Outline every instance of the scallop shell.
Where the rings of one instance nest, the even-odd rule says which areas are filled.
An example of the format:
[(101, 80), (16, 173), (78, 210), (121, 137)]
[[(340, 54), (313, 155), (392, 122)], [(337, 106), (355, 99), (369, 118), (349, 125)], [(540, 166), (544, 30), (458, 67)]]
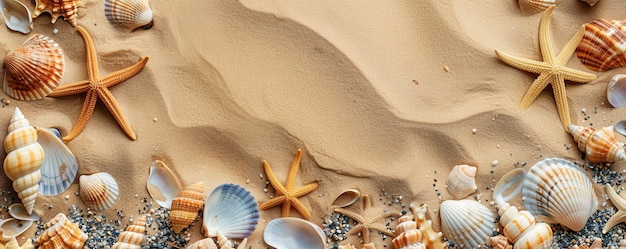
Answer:
[[(215, 242), (211, 238), (207, 238), (197, 241), (194, 243), (187, 246), (186, 249), (232, 249), (236, 249), (232, 246), (235, 245), (227, 238), (220, 234), (218, 234), (218, 240), (219, 241)], [(241, 241), (237, 247), (237, 249), (245, 249), (247, 244), (247, 238), (246, 238)]]
[(287, 217), (283, 218), (272, 219), (266, 226), (263, 234), (263, 238), (266, 243), (267, 244), (275, 248), (290, 248), (313, 249), (324, 249), (326, 245), (326, 238), (324, 232), (318, 226), (311, 222), (298, 218)]
[(112, 206), (118, 198), (119, 192), (119, 188), (115, 179), (109, 173), (101, 172), (90, 175), (83, 175), (79, 178), (80, 192), (80, 196), (84, 203), (91, 208), (102, 211)]
[(17, 0), (0, 0), (0, 14), (4, 17), (5, 25), (11, 30), (19, 32), (26, 34), (30, 33), (33, 27), (31, 14), (30, 11), (24, 4)]
[(234, 184), (223, 184), (216, 187), (205, 201), (203, 216), (203, 228), (206, 237), (214, 237), (219, 233), (229, 238), (234, 238), (238, 239), (246, 237), (255, 230), (260, 216), (260, 212), (256, 201), (250, 192), (241, 186)]
[(13, 237), (19, 236), (31, 227), (34, 221), (28, 220), (20, 220), (13, 218), (8, 218), (0, 221), (0, 241), (9, 241)]
[(618, 108), (626, 107), (626, 74), (618, 74), (614, 76), (609, 82), (607, 86), (607, 97), (608, 101), (613, 107)]
[(41, 217), (35, 212), (30, 213), (32, 214), (28, 214), (27, 210), (23, 204), (21, 203), (14, 203), (8, 207), (8, 212), (12, 217), (17, 219), (20, 220), (37, 221), (41, 219)]
[(626, 35), (621, 30), (610, 23), (610, 22), (603, 19), (598, 19), (584, 25), (585, 31), (583, 38), (576, 50), (576, 54), (583, 65), (592, 70), (597, 71), (604, 71), (626, 65)]
[(110, 249), (140, 249), (145, 239), (146, 229), (146, 216), (142, 215), (130, 225), (126, 228), (124, 232), (120, 233), (115, 244)]
[(131, 31), (137, 28), (142, 27), (148, 28), (152, 25), (153, 16), (152, 11), (149, 5), (149, 0), (105, 0), (104, 6), (106, 18), (115, 25), (125, 28), (129, 31)]
[(58, 17), (63, 16), (65, 20), (75, 27), (77, 26), (77, 8), (82, 6), (79, 0), (36, 0), (36, 6), (33, 15), (34, 19), (44, 12), (47, 12), (51, 14), (51, 23), (55, 23)]
[(421, 231), (417, 227), (417, 223), (413, 221), (413, 215), (406, 215), (399, 218), (398, 222), (399, 222), (395, 229), (395, 236), (392, 240), (392, 244), (395, 249), (427, 249), (426, 245), (423, 241), (423, 236)]
[(165, 163), (159, 160), (155, 160), (150, 166), (149, 176), (147, 182), (147, 189), (151, 197), (161, 206), (165, 208), (171, 208), (172, 201), (178, 194), (182, 190), (182, 186), (175, 174), (171, 171)]
[(590, 180), (577, 166), (563, 159), (557, 158), (547, 158), (535, 164), (526, 175), (523, 185), (522, 194), (525, 208), (538, 219), (550, 223), (558, 223), (575, 231), (580, 231), (584, 226), (589, 218), (597, 209), (598, 201)]
[(185, 188), (184, 188), (172, 202), (171, 212), (169, 217), (172, 225), (172, 229), (175, 233), (179, 233), (183, 229), (193, 222), (198, 217), (198, 213), (202, 208), (204, 204), (204, 181), (199, 181)]
[(608, 127), (604, 127), (598, 130), (594, 128), (574, 125), (569, 125), (568, 130), (578, 145), (578, 147), (585, 155), (586, 160), (591, 163), (606, 162), (612, 162), (624, 160), (626, 159), (626, 153), (624, 150), (623, 145), (617, 139), (614, 134), (612, 126)]
[(64, 57), (63, 52), (59, 45), (49, 37), (39, 34), (34, 34), (28, 39), (17, 49), (8, 53), (4, 59), (6, 70), (3, 82), (3, 91), (8, 95), (16, 99), (23, 100), (35, 100), (42, 99), (54, 90), (59, 84), (64, 72)]
[(435, 232), (432, 226), (432, 221), (426, 217), (428, 206), (424, 204), (419, 205), (414, 201), (410, 203), (409, 207), (413, 215), (414, 221), (416, 222), (417, 228), (421, 231), (424, 238), (424, 242), (427, 248), (432, 249), (445, 249), (448, 247), (447, 243), (444, 243), (442, 239), (442, 232)]
[(33, 244), (31, 239), (28, 239), (21, 247), (18, 243), (14, 235), (7, 243), (4, 247), (1, 247), (0, 245), (0, 248), (7, 249), (33, 249), (35, 248)]
[(441, 203), (440, 208), (441, 223), (444, 236), (457, 245), (465, 245), (466, 247), (473, 248), (487, 243), (490, 236), (494, 228), (494, 219), (493, 215), (489, 209), (478, 202), (474, 200), (448, 200)]
[(41, 169), (42, 178), (39, 184), (39, 188), (38, 192), (48, 196), (53, 196), (58, 195), (66, 191), (74, 181), (77, 175), (78, 169), (77, 160), (71, 151), (65, 145), (60, 138), (55, 135), (50, 129), (45, 129), (36, 128), (38, 137), (38, 142), (43, 148), (45, 156)]
[(522, 12), (523, 13), (528, 14), (532, 14), (537, 13), (543, 11), (549, 7), (552, 6), (556, 5), (558, 1), (556, 0), (518, 0), (518, 3)]
[(82, 249), (84, 244), (88, 237), (79, 227), (77, 223), (70, 222), (63, 213), (59, 213), (50, 221), (44, 224), (44, 230), (41, 234), (34, 242), (39, 245), (38, 249)]
[(475, 177), (477, 169), (475, 167), (467, 165), (456, 165), (451, 171), (447, 177), (446, 188), (452, 195), (456, 199), (460, 199), (464, 198), (468, 196), (477, 190), (477, 187), (475, 181)]
[(17, 192), (19, 197), (26, 208), (28, 213), (32, 213), (38, 189), (38, 183), (41, 178), (41, 174), (40, 169), (44, 159), (44, 152), (42, 146), (37, 141), (37, 135), (36, 131), (25, 118), (21, 111), (16, 107), (8, 129), (8, 134), (5, 138), (4, 143), (4, 147), (7, 154), (4, 161), (4, 171), (7, 177), (13, 181), (13, 189)]

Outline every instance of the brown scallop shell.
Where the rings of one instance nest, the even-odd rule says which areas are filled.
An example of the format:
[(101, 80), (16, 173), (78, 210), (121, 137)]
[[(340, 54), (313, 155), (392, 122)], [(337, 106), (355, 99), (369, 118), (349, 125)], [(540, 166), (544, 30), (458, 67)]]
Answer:
[(75, 27), (77, 26), (77, 8), (82, 5), (79, 0), (36, 0), (36, 6), (33, 15), (34, 19), (44, 12), (47, 12), (51, 14), (51, 22), (55, 23), (58, 17), (63, 16), (65, 20)]
[(3, 83), (3, 91), (12, 97), (21, 100), (33, 100), (42, 99), (54, 90), (59, 84), (64, 72), (64, 57), (63, 52), (59, 45), (49, 37), (39, 34), (35, 34), (28, 39), (17, 49), (8, 53), (5, 58), (5, 63), (6, 71)]
[(617, 27), (610, 22), (603, 19), (598, 19), (584, 25), (585, 31), (583, 38), (576, 50), (576, 54), (583, 65), (592, 70), (597, 71), (604, 71), (626, 65), (626, 35)]
[(38, 249), (81, 249), (88, 237), (85, 233), (81, 231), (77, 223), (70, 222), (63, 213), (59, 213), (50, 221), (44, 224), (44, 230), (40, 236), (34, 242), (39, 245)]
[(172, 224), (172, 230), (177, 233), (181, 231), (190, 224), (198, 217), (198, 213), (202, 208), (204, 204), (204, 181), (199, 181), (184, 188), (172, 202), (171, 212), (169, 217)]
[(117, 238), (117, 242), (110, 249), (124, 249), (139, 248), (143, 243), (145, 239), (146, 229), (146, 217), (147, 216), (143, 215), (126, 228), (124, 232), (120, 233)]
[(100, 172), (90, 175), (83, 175), (79, 177), (80, 192), (80, 196), (84, 203), (91, 208), (101, 211), (113, 206), (117, 199), (119, 194), (119, 188), (117, 182), (109, 173), (104, 172)]

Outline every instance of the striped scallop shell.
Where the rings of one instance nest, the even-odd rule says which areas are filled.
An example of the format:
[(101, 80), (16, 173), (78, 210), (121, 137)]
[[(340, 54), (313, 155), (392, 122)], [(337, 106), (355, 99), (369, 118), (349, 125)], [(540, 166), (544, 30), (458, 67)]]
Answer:
[(518, 0), (518, 3), (522, 12), (523, 13), (528, 14), (532, 14), (537, 13), (543, 11), (549, 7), (552, 6), (556, 5), (558, 1), (556, 0)]
[(91, 208), (102, 211), (112, 206), (118, 198), (119, 190), (116, 180), (109, 173), (101, 172), (90, 175), (83, 175), (79, 177), (80, 193), (81, 198), (85, 204)]
[(144, 27), (148, 28), (151, 26), (153, 17), (152, 11), (149, 5), (149, 0), (105, 0), (104, 6), (105, 10), (105, 14), (108, 20), (117, 26), (125, 28), (130, 31), (140, 27)]
[(585, 159), (591, 163), (606, 162), (614, 162), (624, 160), (626, 159), (626, 153), (621, 143), (616, 139), (612, 126), (596, 129), (592, 127), (586, 127), (574, 125), (569, 125), (568, 128), (569, 132), (577, 143), (578, 147), (585, 155)]
[(626, 65), (626, 35), (617, 27), (610, 22), (603, 19), (598, 19), (584, 25), (585, 31), (583, 38), (576, 50), (576, 54), (583, 65), (592, 70), (597, 71), (604, 71)]
[(172, 225), (172, 230), (177, 233), (192, 223), (198, 217), (198, 213), (202, 208), (204, 204), (204, 181), (199, 181), (184, 188), (172, 202), (171, 212), (169, 217)]
[(547, 158), (535, 164), (526, 175), (523, 185), (522, 194), (525, 208), (538, 219), (550, 223), (558, 223), (575, 231), (580, 231), (585, 225), (588, 219), (596, 210), (598, 205), (598, 201), (590, 180), (577, 166), (563, 159), (557, 158)]
[(88, 237), (79, 227), (77, 223), (70, 222), (63, 213), (59, 213), (50, 221), (44, 224), (44, 230), (41, 234), (34, 242), (39, 245), (38, 249), (82, 249), (84, 244)]
[(42, 146), (37, 141), (37, 134), (36, 129), (32, 127), (19, 109), (20, 108), (16, 108), (10, 122), (7, 135), (4, 140), (4, 147), (7, 154), (4, 160), (3, 168), (6, 176), (13, 181), (13, 189), (17, 192), (19, 197), (26, 208), (28, 213), (31, 214), (33, 210), (39, 186), (38, 183), (41, 178), (41, 174), (40, 169), (44, 159), (44, 152)]
[(3, 83), (3, 91), (13, 98), (21, 100), (35, 100), (42, 99), (54, 90), (59, 84), (64, 72), (64, 57), (63, 52), (59, 45), (49, 37), (39, 34), (34, 34), (28, 39), (17, 49), (8, 53), (5, 58), (5, 64), (6, 70)]
[(447, 200), (440, 204), (440, 212), (443, 235), (455, 244), (464, 246), (471, 248), (486, 244), (494, 228), (494, 219), (493, 215), (489, 209), (478, 202), (474, 200)]
[(51, 22), (55, 23), (58, 17), (63, 16), (65, 20), (75, 27), (77, 26), (77, 9), (80, 5), (82, 7), (80, 0), (36, 0), (36, 6), (32, 17), (37, 17), (44, 12), (47, 12), (51, 14)]
[(413, 215), (406, 215), (399, 218), (398, 222), (399, 222), (395, 229), (395, 236), (392, 240), (392, 244), (395, 249), (426, 249), (426, 245), (423, 241), (423, 236), (421, 231), (417, 227), (417, 223), (413, 219)]
[(216, 187), (205, 201), (203, 216), (203, 227), (206, 237), (215, 237), (219, 233), (229, 238), (237, 238), (235, 239), (245, 238), (256, 229), (259, 220), (260, 214), (256, 200), (248, 190), (236, 184), (223, 184)]
[(78, 166), (76, 158), (66, 145), (62, 141), (59, 137), (54, 134), (50, 129), (40, 128), (36, 128), (38, 136), (38, 142), (43, 148), (45, 156), (41, 169), (42, 178), (39, 184), (39, 188), (38, 192), (48, 196), (53, 196), (58, 195), (66, 191), (74, 181), (77, 175), (78, 170)]
[(120, 233), (115, 244), (110, 249), (140, 249), (145, 239), (146, 229), (146, 216), (142, 215), (130, 225), (126, 228), (124, 232)]
[(451, 171), (447, 177), (446, 188), (452, 195), (456, 199), (461, 199), (466, 197), (471, 194), (477, 190), (475, 179), (476, 171), (477, 171), (476, 167), (471, 166), (467, 165), (456, 165)]

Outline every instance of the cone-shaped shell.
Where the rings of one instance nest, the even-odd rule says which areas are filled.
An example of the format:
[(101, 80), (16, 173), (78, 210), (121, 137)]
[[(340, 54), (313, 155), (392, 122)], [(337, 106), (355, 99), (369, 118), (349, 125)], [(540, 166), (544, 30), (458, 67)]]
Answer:
[(16, 107), (8, 129), (8, 133), (4, 141), (4, 147), (7, 154), (4, 161), (3, 168), (7, 177), (13, 181), (13, 189), (18, 193), (18, 197), (21, 199), (29, 214), (33, 211), (36, 197), (38, 190), (38, 183), (41, 178), (41, 174), (40, 169), (44, 159), (44, 152), (42, 147), (37, 141), (37, 134), (35, 128), (32, 127), (18, 108)]
[(8, 95), (16, 99), (23, 100), (35, 100), (42, 99), (54, 90), (59, 84), (64, 72), (64, 57), (62, 49), (57, 43), (47, 36), (39, 34), (34, 34), (28, 39), (17, 49), (8, 53), (5, 58), (5, 64), (6, 70), (3, 83), (3, 91)]
[(549, 249), (553, 241), (553, 233), (549, 225), (545, 223), (536, 223), (535, 218), (527, 211), (519, 211), (515, 206), (510, 206), (507, 202), (499, 206), (500, 222), (503, 227), (503, 234), (508, 238), (511, 243), (514, 243), (514, 249)]
[(101, 172), (90, 175), (83, 175), (79, 178), (80, 192), (81, 198), (86, 205), (97, 210), (104, 210), (112, 206), (118, 198), (119, 190), (116, 180), (109, 173)]
[(475, 177), (477, 169), (475, 167), (467, 165), (456, 165), (451, 171), (447, 177), (446, 188), (452, 195), (456, 199), (461, 199), (466, 197), (476, 191), (477, 187), (475, 181)]
[(576, 50), (576, 54), (583, 65), (592, 70), (597, 71), (604, 71), (626, 65), (626, 36), (619, 28), (614, 26), (611, 22), (603, 19), (598, 19), (584, 25), (585, 31), (583, 38)]
[(172, 230), (177, 233), (181, 231), (190, 224), (198, 217), (198, 213), (202, 208), (204, 204), (204, 181), (199, 181), (184, 188), (172, 202), (171, 212), (169, 217), (172, 225)]
[(581, 231), (588, 219), (597, 209), (598, 201), (590, 180), (577, 166), (563, 159), (557, 158), (547, 158), (535, 164), (526, 175), (523, 185), (522, 193), (525, 207), (533, 216), (540, 220), (550, 223), (558, 223), (575, 231)]
[(523, 14), (532, 14), (537, 13), (543, 11), (549, 7), (552, 6), (556, 5), (558, 1), (556, 0), (518, 0), (518, 3)]
[(229, 238), (245, 238), (256, 229), (260, 214), (256, 201), (249, 191), (239, 185), (233, 184), (223, 184), (216, 187), (205, 201), (203, 217), (203, 227), (206, 237), (214, 237), (219, 233)]
[(50, 129), (43, 128), (37, 128), (38, 142), (42, 147), (44, 151), (45, 157), (41, 167), (42, 180), (39, 183), (39, 188), (38, 192), (48, 196), (53, 196), (58, 195), (66, 191), (74, 181), (77, 175), (78, 169), (77, 161), (74, 155), (67, 147)]
[(457, 245), (465, 245), (466, 247), (473, 248), (487, 243), (490, 236), (494, 228), (494, 219), (493, 215), (489, 209), (478, 202), (473, 200), (446, 200), (440, 206), (440, 212), (443, 235)]
[(406, 215), (399, 218), (398, 222), (399, 222), (395, 229), (395, 236), (392, 241), (393, 249), (426, 249), (426, 245), (423, 241), (423, 236), (421, 231), (417, 229), (417, 225), (415, 221), (413, 221), (413, 216), (409, 215)]
[(130, 31), (140, 27), (147, 27), (151, 26), (153, 16), (152, 11), (149, 5), (149, 0), (105, 0), (104, 4), (105, 14), (108, 20), (115, 25), (122, 27)]
[(78, 224), (69, 221), (63, 213), (59, 213), (50, 221), (44, 224), (44, 230), (41, 234), (34, 242), (39, 245), (38, 249), (82, 249), (84, 244), (88, 237), (79, 227)]
[(625, 152), (622, 144), (616, 139), (612, 126), (606, 127), (599, 129), (574, 125), (569, 125), (568, 128), (569, 132), (577, 143), (580, 150), (585, 153), (585, 159), (591, 163), (608, 162), (614, 162), (624, 160), (626, 159), (626, 152)]
[(146, 229), (146, 216), (142, 215), (130, 225), (117, 237), (117, 242), (110, 249), (140, 249), (145, 239)]
[(36, 5), (35, 9), (33, 13), (33, 17), (37, 17), (44, 12), (47, 12), (51, 14), (51, 23), (55, 23), (58, 17), (63, 16), (65, 20), (75, 27), (77, 26), (77, 8), (81, 6), (80, 0), (36, 0)]

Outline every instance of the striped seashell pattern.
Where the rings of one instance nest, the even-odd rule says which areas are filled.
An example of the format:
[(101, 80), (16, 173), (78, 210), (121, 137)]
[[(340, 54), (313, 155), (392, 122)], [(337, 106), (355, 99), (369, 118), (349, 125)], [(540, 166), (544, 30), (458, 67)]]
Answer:
[(118, 198), (119, 192), (119, 188), (117, 182), (109, 173), (104, 172), (101, 172), (90, 175), (83, 175), (79, 177), (80, 192), (80, 196), (84, 203), (91, 208), (98, 210), (104, 210), (112, 206)]
[(444, 249), (448, 247), (447, 243), (443, 241), (441, 232), (437, 232), (433, 229), (431, 220), (426, 218), (428, 207), (425, 203), (420, 205), (414, 201), (410, 203), (409, 207), (412, 213), (413, 217), (418, 229), (421, 231), (424, 238), (423, 240), (426, 245), (427, 249)]
[(70, 222), (63, 213), (59, 213), (50, 221), (44, 224), (44, 230), (41, 234), (35, 241), (39, 249), (81, 249), (88, 237), (79, 227), (77, 223)]
[(413, 215), (404, 215), (398, 219), (399, 224), (395, 227), (395, 236), (392, 240), (392, 244), (395, 249), (425, 249), (427, 248), (423, 240), (423, 236), (421, 231), (417, 229), (417, 223), (413, 221)]
[(556, 0), (518, 0), (518, 3), (522, 13), (527, 14), (532, 14), (537, 13), (543, 11), (549, 7), (552, 6), (556, 5), (558, 1)]
[(172, 224), (172, 230), (177, 233), (181, 232), (186, 227), (196, 220), (199, 212), (204, 205), (204, 181), (199, 181), (184, 188), (172, 202), (171, 212), (169, 217)]
[(78, 164), (74, 155), (62, 141), (51, 129), (41, 128), (36, 128), (38, 136), (38, 142), (44, 150), (45, 156), (41, 169), (42, 178), (39, 184), (39, 188), (38, 192), (47, 196), (53, 196), (58, 195), (66, 191), (73, 184), (78, 172)]
[(440, 213), (443, 235), (455, 244), (460, 246), (461, 245), (472, 248), (487, 244), (492, 232), (494, 229), (494, 217), (490, 210), (477, 201), (468, 199), (464, 200), (448, 200), (441, 203), (440, 208)]
[(36, 4), (35, 9), (33, 13), (33, 17), (37, 17), (44, 12), (47, 12), (51, 14), (51, 23), (55, 23), (59, 16), (63, 16), (65, 20), (69, 22), (72, 26), (77, 27), (77, 8), (81, 5), (79, 0), (36, 0)]
[(452, 195), (456, 199), (460, 199), (464, 198), (468, 196), (477, 190), (475, 179), (477, 168), (472, 166), (466, 165), (455, 165), (447, 177), (446, 188)]
[(105, 0), (104, 5), (105, 14), (108, 20), (115, 25), (126, 29), (129, 31), (142, 27), (147, 28), (151, 28), (153, 17), (152, 11), (149, 5), (149, 0)]
[(146, 232), (146, 216), (142, 215), (130, 225), (117, 237), (117, 242), (110, 249), (140, 249), (145, 240)]
[(585, 154), (585, 158), (589, 163), (612, 162), (620, 161), (626, 159), (626, 153), (623, 147), (623, 144), (618, 141), (614, 134), (612, 126), (596, 129), (592, 127), (586, 127), (574, 125), (569, 125), (567, 129), (577, 143), (579, 150)]
[(619, 24), (619, 22), (612, 22), (602, 19), (598, 19), (584, 25), (585, 32), (582, 40), (576, 50), (576, 54), (582, 64), (592, 70), (601, 72), (626, 65), (626, 35), (621, 31), (621, 27), (617, 27), (613, 24)]

